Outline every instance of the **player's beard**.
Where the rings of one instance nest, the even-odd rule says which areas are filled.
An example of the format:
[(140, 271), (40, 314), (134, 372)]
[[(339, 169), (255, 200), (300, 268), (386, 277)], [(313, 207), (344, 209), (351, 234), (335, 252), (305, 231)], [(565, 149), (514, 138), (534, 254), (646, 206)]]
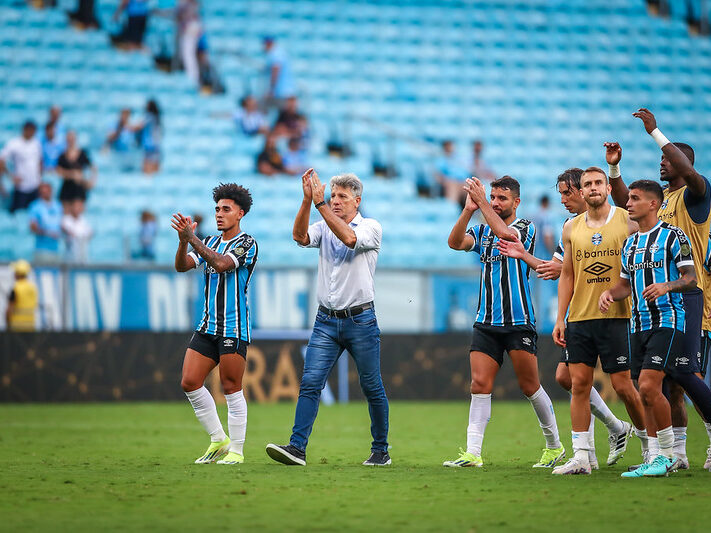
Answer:
[(586, 201), (589, 206), (593, 208), (597, 208), (601, 206), (606, 202), (607, 202), (607, 197), (605, 196), (599, 195), (601, 196), (590, 197), (586, 198)]
[(513, 212), (512, 210), (502, 210), (496, 214), (503, 220), (505, 220), (511, 216)]

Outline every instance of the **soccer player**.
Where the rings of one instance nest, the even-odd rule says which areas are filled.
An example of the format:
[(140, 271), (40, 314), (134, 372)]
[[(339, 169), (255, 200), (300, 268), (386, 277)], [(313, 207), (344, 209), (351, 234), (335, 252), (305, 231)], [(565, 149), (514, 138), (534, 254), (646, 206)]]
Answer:
[[(275, 461), (288, 465), (306, 466), (306, 448), (318, 411), (321, 392), (331, 370), (343, 352), (347, 349), (356, 365), (362, 390), (368, 402), (372, 434), (371, 454), (362, 464), (366, 466), (384, 466), (392, 464), (388, 450), (389, 406), (380, 371), (380, 333), (374, 306), (374, 275), (382, 237), (382, 227), (376, 220), (363, 217), (358, 210), (361, 202), (363, 185), (359, 178), (353, 174), (334, 176), (330, 182), (330, 203), (326, 201), (324, 194), (325, 188), (312, 168), (302, 175), (303, 200), (293, 225), (293, 238), (302, 247), (319, 248), (317, 295), (319, 305), (312, 334), (308, 344), (290, 441), (288, 445), (267, 444), (266, 452)], [(324, 220), (308, 225), (312, 203)]]
[[(615, 464), (626, 450), (629, 432), (629, 424), (623, 422), (614, 415), (595, 388), (591, 386), (590, 395), (590, 404), (591, 414), (600, 419), (608, 429), (609, 454), (607, 460), (608, 465)], [(523, 259), (530, 267), (535, 269), (543, 279), (558, 279), (562, 268), (564, 249), (561, 241), (551, 259), (547, 261), (540, 260), (527, 252), (520, 241), (500, 241), (499, 250), (507, 256)], [(581, 192), (580, 180), (583, 170), (578, 168), (570, 168), (559, 175), (556, 186), (561, 197), (561, 202), (568, 211), (574, 215), (578, 215), (587, 211), (588, 206)], [(568, 364), (568, 351), (562, 347), (560, 361), (556, 369), (556, 380), (566, 391), (571, 392), (572, 384)], [(598, 463), (595, 451), (594, 432), (594, 419), (592, 416), (588, 430), (589, 442), (588, 453), (591, 469), (598, 469)], [(620, 146), (615, 143), (606, 143), (607, 159), (616, 158)], [(646, 449), (646, 440), (642, 433), (643, 448)]]
[[(699, 353), (699, 367), (701, 376), (705, 379), (708, 369), (711, 350), (711, 290), (708, 289), (704, 291), (704, 314), (702, 324), (702, 332), (701, 345)], [(711, 233), (710, 233), (708, 246), (701, 275), (705, 287), (711, 288)], [(705, 421), (705, 427), (710, 440), (710, 444), (707, 450), (707, 458), (703, 467), (711, 472), (711, 423)]]
[[(563, 465), (552, 470), (554, 474), (588, 474), (592, 471), (589, 459), (590, 395), (595, 367), (599, 356), (604, 372), (610, 375), (611, 384), (625, 404), (629, 416), (640, 433), (644, 432), (644, 415), (640, 397), (630, 378), (628, 334), (629, 306), (626, 301), (620, 302), (604, 317), (597, 306), (600, 294), (612, 285), (618, 277), (620, 266), (617, 260), (622, 245), (629, 234), (637, 229), (636, 223), (630, 222), (627, 212), (608, 204), (610, 189), (605, 171), (597, 167), (589, 167), (581, 176), (582, 194), (588, 206), (587, 211), (566, 223), (563, 230), (564, 258), (558, 293), (558, 316), (553, 332), (554, 341), (567, 350), (572, 386), (571, 415), (573, 448), (576, 455)], [(632, 429), (629, 424), (624, 423), (626, 431), (625, 442)]]
[[(211, 443), (205, 452), (195, 463), (239, 464), (244, 462), (243, 445), (245, 440), (247, 420), (247, 406), (242, 389), (242, 380), (246, 364), (247, 347), (250, 342), (251, 328), (247, 296), (248, 286), (257, 261), (258, 249), (255, 239), (241, 230), (240, 223), (253, 204), (249, 190), (233, 183), (219, 185), (213, 190), (216, 223), (221, 235), (209, 236), (201, 241), (195, 234), (196, 223), (179, 213), (173, 215), (172, 226), (179, 234), (179, 243), (175, 259), (175, 267), (178, 272), (184, 272), (204, 265), (205, 297), (203, 313), (186, 351), (183, 364), (181, 385), (192, 406), (199, 421), (210, 436)], [(225, 435), (213, 397), (204, 385), (205, 378), (219, 363), (220, 377), (227, 404), (229, 437)], [(188, 244), (194, 249), (188, 253)]]
[[(481, 452), (485, 429), (491, 414), (491, 395), (495, 378), (503, 362), (504, 351), (508, 352), (521, 389), (533, 406), (546, 441), (546, 446), (540, 460), (534, 467), (552, 467), (566, 455), (560, 441), (552, 402), (539, 381), (536, 354), (537, 333), (528, 279), (529, 269), (522, 260), (502, 256), (497, 246), (501, 239), (519, 239), (529, 252), (533, 250), (535, 239), (535, 228), (531, 222), (517, 217), (516, 210), (520, 202), (520, 185), (515, 179), (505, 176), (491, 183), (491, 205), (487, 200), (483, 184), (476, 178), (468, 179), (464, 188), (467, 192), (464, 209), (451, 231), (448, 242), (451, 249), (476, 252), (481, 260), (481, 274), (478, 311), (473, 328), (473, 335), (470, 350), (471, 380), (471, 398), (466, 451), (461, 450), (458, 458), (442, 463), (448, 467), (481, 467), (483, 463)], [(487, 222), (466, 230), (473, 214), (479, 208)]]
[[(664, 198), (658, 214), (661, 220), (680, 228), (689, 238), (694, 254), (695, 270), (697, 274), (697, 287), (682, 294), (686, 311), (685, 346), (684, 351), (694, 372), (699, 372), (696, 367), (700, 350), (701, 325), (703, 312), (703, 292), (706, 288), (702, 272), (708, 242), (709, 226), (711, 222), (711, 184), (694, 169), (694, 151), (689, 145), (682, 143), (671, 143), (657, 127), (656, 118), (648, 109), (641, 108), (633, 115), (642, 121), (647, 132), (661, 148), (660, 180), (668, 183), (664, 190)], [(688, 468), (688, 459), (686, 455), (686, 429), (688, 421), (683, 395), (685, 391), (693, 400), (696, 395), (705, 395), (703, 391), (682, 390), (684, 384), (668, 378), (665, 384), (668, 388), (675, 438), (675, 454), (679, 459), (676, 467), (682, 469)], [(615, 179), (611, 174), (611, 184), (618, 197), (629, 192), (618, 172)], [(687, 386), (695, 387), (696, 382), (688, 381)], [(687, 379), (685, 374), (679, 376), (683, 380)]]
[(627, 207), (630, 218), (638, 223), (640, 229), (625, 240), (621, 255), (621, 269), (617, 284), (600, 295), (598, 303), (600, 311), (607, 313), (614, 312), (615, 302), (625, 301), (632, 295), (632, 365), (648, 415), (647, 428), (650, 435), (657, 434), (659, 453), (649, 462), (645, 462), (633, 471), (623, 473), (621, 477), (666, 476), (678, 459), (673, 455), (674, 439), (669, 402), (662, 392), (662, 383), (666, 373), (676, 373), (677, 369), (688, 368), (688, 358), (684, 356), (685, 310), (680, 292), (692, 290), (696, 287), (696, 276), (690, 243), (682, 230), (660, 220), (657, 214), (665, 198), (660, 184), (650, 180), (638, 180), (630, 185)]

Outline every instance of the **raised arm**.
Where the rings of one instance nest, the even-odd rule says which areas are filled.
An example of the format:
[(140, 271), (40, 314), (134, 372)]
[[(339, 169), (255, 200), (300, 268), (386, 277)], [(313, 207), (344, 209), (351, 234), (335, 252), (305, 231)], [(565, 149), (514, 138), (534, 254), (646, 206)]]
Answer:
[(560, 346), (565, 347), (566, 343), (565, 336), (565, 319), (573, 293), (574, 281), (574, 275), (572, 257), (572, 247), (570, 238), (571, 228), (570, 221), (564, 225), (562, 239), (564, 249), (562, 270), (558, 283), (558, 310), (556, 322), (553, 333), (554, 342)]
[(474, 201), (469, 194), (467, 194), (464, 207), (461, 214), (452, 229), (448, 239), (448, 244), (451, 249), (458, 250), (471, 250), (474, 245), (474, 240), (472, 236), (466, 233), (468, 225), (474, 212), (478, 209), (478, 205)]
[(312, 198), (311, 175), (314, 171), (311, 167), (302, 176), (303, 200), (295, 219), (293, 227), (292, 236), (294, 241), (303, 246), (307, 246), (310, 242), (310, 238), (308, 234), (308, 228)]
[(493, 209), (488, 201), (485, 188), (482, 182), (475, 177), (466, 180), (464, 188), (478, 206), (487, 223), (491, 228), (492, 232), (500, 239), (504, 239), (509, 241), (513, 241), (518, 238), (517, 233), (509, 227)]
[[(182, 214), (178, 213), (173, 217), (172, 226), (178, 233), (181, 240), (193, 247), (194, 251), (202, 257), (216, 272), (220, 273), (231, 270), (235, 267), (235, 262), (229, 257), (207, 247), (194, 233), (197, 224), (192, 221), (190, 217), (184, 217)], [(181, 266), (185, 266), (185, 262), (181, 262)], [(187, 251), (187, 245), (184, 250)]]
[(312, 171), (310, 175), (310, 179), (312, 194), (312, 200), (325, 222), (337, 238), (343, 242), (348, 248), (354, 249), (357, 242), (357, 237), (354, 230), (342, 219), (333, 212), (329, 204), (324, 201), (325, 186), (320, 181), (316, 172)]
[(183, 231), (186, 225), (189, 224), (192, 230), (196, 228), (197, 224), (191, 221), (190, 217), (186, 218), (179, 214), (175, 214), (171, 222), (171, 226), (178, 232), (179, 240), (178, 248), (176, 252), (175, 261), (175, 268), (177, 272), (185, 272), (194, 268), (197, 266), (194, 259), (188, 255), (188, 246), (187, 233)]
[(706, 183), (702, 176), (694, 169), (693, 164), (685, 154), (675, 145), (666, 138), (657, 127), (656, 119), (652, 112), (645, 108), (642, 108), (632, 115), (641, 119), (647, 132), (655, 140), (662, 150), (663, 154), (677, 173), (684, 181), (688, 187), (688, 189), (694, 196), (703, 197), (706, 192)]
[(604, 145), (606, 149), (606, 158), (609, 168), (609, 181), (611, 188), (611, 194), (614, 204), (619, 207), (625, 208), (628, 200), (628, 189), (621, 177), (619, 165), (622, 155), (622, 150), (620, 144), (616, 142), (606, 142)]

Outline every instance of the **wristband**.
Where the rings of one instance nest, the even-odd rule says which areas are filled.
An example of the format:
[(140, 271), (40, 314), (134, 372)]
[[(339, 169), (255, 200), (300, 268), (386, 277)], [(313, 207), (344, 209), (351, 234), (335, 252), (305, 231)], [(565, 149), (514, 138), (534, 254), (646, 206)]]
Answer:
[(322, 200), (314, 205), (315, 208), (318, 209), (322, 206), (326, 204), (325, 200)]
[(609, 168), (609, 179), (615, 179), (620, 177), (621, 176), (618, 163), (614, 165), (608, 164)]
[(655, 128), (650, 134), (660, 148), (663, 148), (665, 145), (670, 143), (670, 142), (663, 134), (659, 129), (660, 128)]

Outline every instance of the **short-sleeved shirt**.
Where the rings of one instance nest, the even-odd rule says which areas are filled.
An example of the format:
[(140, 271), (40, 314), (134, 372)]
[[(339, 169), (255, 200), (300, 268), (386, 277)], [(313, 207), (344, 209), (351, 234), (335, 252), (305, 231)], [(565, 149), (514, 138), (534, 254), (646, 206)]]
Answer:
[(40, 142), (35, 136), (28, 140), (21, 136), (9, 140), (0, 152), (0, 159), (9, 164), (13, 171), (13, 173), (19, 177), (21, 181), (16, 187), (19, 192), (31, 192), (37, 189), (41, 181), (41, 171), (42, 149)]
[[(488, 225), (481, 224), (470, 228), (466, 233), (475, 239), (471, 250), (479, 255), (481, 263), (481, 274), (479, 292), (479, 304), (475, 321), (477, 323), (494, 326), (508, 326), (527, 325), (532, 327), (536, 324), (528, 276), (531, 269), (522, 260), (511, 258), (501, 254), (497, 246), (499, 239)], [(517, 233), (527, 252), (532, 253), (535, 245), (535, 226), (531, 221), (517, 218), (508, 226)]]
[(43, 163), (45, 170), (52, 170), (56, 167), (59, 158), (66, 148), (66, 143), (64, 139), (59, 137), (55, 134), (54, 138), (50, 140), (43, 134), (41, 139)]
[(233, 113), (233, 119), (240, 130), (240, 131), (246, 135), (254, 135), (267, 125), (264, 115), (260, 111), (247, 112), (243, 109), (239, 109)]
[(55, 253), (59, 251), (61, 230), (61, 221), (63, 213), (61, 204), (55, 200), (45, 201), (41, 199), (36, 199), (30, 205), (28, 210), (30, 222), (34, 221), (43, 232), (48, 232), (57, 236), (55, 237), (44, 235), (36, 235), (36, 249)]
[(195, 250), (188, 253), (195, 263), (196, 268), (204, 265), (205, 297), (202, 316), (195, 331), (202, 333), (225, 337), (233, 337), (251, 343), (251, 322), (248, 303), (248, 286), (257, 261), (258, 249), (256, 240), (244, 232), (225, 242), (221, 236), (208, 236), (202, 241), (206, 246), (230, 258), (234, 263), (234, 269), (218, 274)]
[(349, 224), (356, 236), (356, 243), (353, 249), (345, 245), (332, 231), (323, 220), (310, 225), (308, 229), (309, 244), (304, 247), (319, 248), (318, 278), (317, 285), (317, 300), (320, 305), (335, 310), (341, 310), (373, 301), (375, 296), (374, 285), (374, 274), (382, 237), (382, 228), (379, 222), (370, 218), (365, 218), (358, 212)]
[(632, 302), (631, 332), (636, 332), (659, 328), (672, 328), (683, 332), (685, 328), (685, 311), (681, 292), (670, 292), (652, 301), (646, 301), (642, 295), (645, 288), (655, 283), (664, 283), (681, 278), (679, 268), (686, 266), (694, 266), (691, 242), (681, 229), (660, 221), (648, 232), (636, 232), (628, 237), (622, 248), (620, 277), (630, 281)]
[(279, 46), (275, 45), (267, 54), (266, 59), (267, 78), (269, 79), (271, 75), (271, 68), (277, 65), (280, 69), (273, 91), (274, 98), (282, 99), (294, 96), (296, 92), (295, 88), (295, 84), (289, 59)]

